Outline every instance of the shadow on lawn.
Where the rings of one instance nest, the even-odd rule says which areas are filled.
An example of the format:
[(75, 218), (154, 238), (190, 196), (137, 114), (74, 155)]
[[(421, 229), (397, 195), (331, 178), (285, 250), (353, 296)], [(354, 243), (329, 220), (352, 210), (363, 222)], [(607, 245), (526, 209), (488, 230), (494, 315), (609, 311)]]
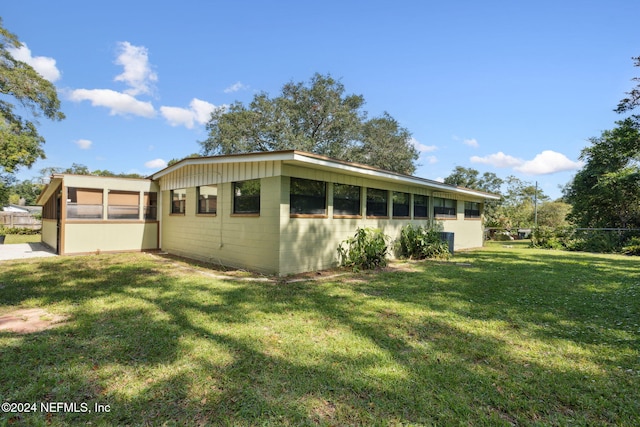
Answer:
[[(519, 254), (480, 251), (461, 255), (473, 265), (467, 269), (450, 264), (424, 263), (424, 272), (365, 275), (364, 281), (347, 286), (339, 283), (302, 283), (281, 285), (189, 279), (173, 272), (170, 266), (145, 259), (125, 264), (117, 257), (82, 257), (40, 262), (35, 272), (31, 264), (19, 264), (0, 274), (2, 305), (39, 304), (72, 311), (73, 321), (59, 329), (23, 337), (2, 333), (0, 395), (5, 401), (64, 401), (108, 403), (112, 408), (109, 414), (53, 414), (52, 423), (160, 424), (172, 420), (177, 424), (319, 424), (456, 423), (471, 419), (490, 424), (591, 422), (623, 424), (638, 412), (636, 380), (611, 376), (607, 368), (587, 378), (581, 369), (562, 369), (517, 355), (503, 337), (473, 332), (451, 323), (448, 313), (478, 321), (497, 320), (544, 340), (569, 339), (580, 345), (593, 343), (592, 337), (567, 336), (565, 323), (590, 321), (597, 307), (602, 328), (615, 319), (604, 309), (618, 303), (631, 315), (637, 315), (638, 304), (629, 302), (616, 283), (639, 277), (633, 263), (580, 257), (537, 258)], [(562, 269), (563, 284), (553, 283), (554, 271)], [(638, 347), (637, 340), (616, 347), (631, 350)], [(529, 281), (520, 281), (521, 269), (528, 269)], [(36, 420), (44, 414), (22, 415), (24, 420)], [(317, 338), (317, 347), (299, 342)], [(605, 345), (615, 339), (602, 331)], [(589, 401), (591, 394), (610, 403)], [(299, 346), (305, 357), (290, 352)]]

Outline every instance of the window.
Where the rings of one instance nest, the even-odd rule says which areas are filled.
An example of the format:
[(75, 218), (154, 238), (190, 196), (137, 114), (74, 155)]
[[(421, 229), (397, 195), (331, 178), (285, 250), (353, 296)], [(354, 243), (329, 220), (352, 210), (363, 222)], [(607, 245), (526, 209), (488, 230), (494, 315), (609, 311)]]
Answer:
[(428, 197), (423, 195), (415, 195), (414, 193), (413, 212), (414, 218), (428, 218)]
[(399, 217), (410, 218), (410, 196), (408, 193), (398, 192), (393, 192), (392, 201), (393, 199), (393, 217)]
[(76, 188), (70, 187), (67, 191), (67, 218), (72, 219), (103, 219), (103, 189), (92, 189)]
[(456, 200), (433, 197), (434, 207), (434, 217), (439, 218), (456, 218), (456, 206), (457, 202)]
[(384, 190), (375, 189), (367, 188), (367, 217), (388, 217), (388, 191)]
[(290, 215), (326, 215), (326, 182), (295, 178), (291, 178), (290, 183)]
[(110, 190), (108, 194), (108, 219), (139, 219), (139, 206), (140, 194), (137, 192), (131, 192)]
[(145, 192), (144, 195), (144, 220), (157, 220), (157, 192)]
[(465, 202), (465, 209), (464, 213), (465, 219), (479, 219), (480, 217), (480, 203), (474, 202)]
[(260, 214), (260, 180), (257, 179), (233, 183), (233, 214)]
[(171, 191), (171, 214), (185, 214), (186, 196), (186, 189), (176, 189)]
[(203, 186), (197, 187), (197, 198), (198, 202), (197, 213), (200, 214), (217, 214), (217, 186), (212, 185), (210, 186)]
[(334, 185), (333, 198), (334, 216), (361, 216), (361, 187), (357, 186), (336, 183)]

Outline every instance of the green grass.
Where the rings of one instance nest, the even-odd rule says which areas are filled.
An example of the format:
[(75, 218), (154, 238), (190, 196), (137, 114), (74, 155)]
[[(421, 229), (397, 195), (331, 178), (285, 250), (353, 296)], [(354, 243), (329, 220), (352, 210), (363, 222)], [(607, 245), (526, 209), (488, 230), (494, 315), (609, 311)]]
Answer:
[(272, 283), (214, 279), (201, 267), (141, 254), (105, 255), (4, 262), (0, 269), (0, 315), (17, 308), (43, 307), (53, 314), (71, 315), (69, 322), (59, 328), (28, 335), (0, 332), (0, 402), (69, 402), (110, 404), (110, 413), (0, 414), (0, 424), (57, 425), (389, 425), (637, 425), (640, 418), (640, 258), (547, 251), (493, 245), (482, 250), (456, 254), (452, 261), (409, 263), (415, 271), (350, 274), (318, 282)]
[(41, 234), (29, 235), (23, 235), (11, 234), (5, 236), (5, 244), (33, 243), (41, 242)]

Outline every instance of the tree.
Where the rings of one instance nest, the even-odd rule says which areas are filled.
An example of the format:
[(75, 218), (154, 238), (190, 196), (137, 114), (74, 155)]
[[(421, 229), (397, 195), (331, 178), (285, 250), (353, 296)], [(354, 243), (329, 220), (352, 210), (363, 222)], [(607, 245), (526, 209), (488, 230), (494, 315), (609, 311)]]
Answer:
[[(497, 194), (500, 194), (501, 187), (504, 181), (494, 173), (490, 172), (486, 172), (481, 176), (478, 170), (471, 168), (467, 168), (460, 166), (456, 166), (453, 172), (444, 179), (444, 183), (481, 191)], [(485, 225), (492, 227), (497, 227), (501, 226), (501, 222), (500, 218), (501, 214), (500, 210), (501, 200), (491, 200), (484, 203), (484, 215)]]
[(42, 185), (36, 184), (28, 180), (25, 180), (14, 185), (11, 189), (11, 196), (9, 197), (15, 196), (16, 200), (24, 199), (27, 206), (31, 206), (35, 204), (36, 201), (42, 190)]
[[(640, 105), (640, 78), (636, 77), (631, 80), (639, 83), (631, 91), (626, 93), (628, 96), (622, 99), (615, 110), (618, 113), (624, 113), (630, 111), (634, 109)], [(640, 67), (640, 56), (631, 59), (633, 59), (635, 63), (633, 66)]]
[(537, 225), (542, 226), (549, 227), (553, 229), (557, 229), (568, 225), (567, 216), (571, 209), (571, 205), (561, 201), (545, 201), (537, 208)]
[(21, 46), (19, 39), (3, 27), (0, 18), (0, 93), (6, 96), (0, 101), (0, 168), (9, 173), (13, 173), (18, 168), (22, 166), (30, 167), (38, 158), (45, 158), (42, 146), (46, 140), (37, 131), (35, 122), (23, 119), (16, 111), (16, 106), (6, 99), (13, 98), (36, 119), (42, 114), (50, 120), (62, 120), (64, 116), (60, 109), (60, 102), (57, 96), (55, 86), (41, 76), (29, 65), (21, 61), (16, 60), (10, 53), (10, 48), (17, 48)]
[(346, 95), (344, 86), (329, 75), (314, 74), (307, 86), (304, 82), (284, 84), (280, 96), (271, 98), (265, 93), (257, 94), (247, 107), (238, 101), (225, 109), (215, 109), (207, 126), (209, 137), (200, 143), (203, 155), (231, 154), (261, 151), (273, 151), (293, 149), (310, 152), (342, 160), (359, 162), (401, 173), (410, 174), (414, 172), (418, 153), (411, 141), (411, 134), (386, 112), (380, 117), (367, 120), (367, 113), (363, 110), (364, 98), (360, 95)]
[(640, 123), (631, 117), (616, 123), (618, 127), (602, 132), (600, 137), (589, 139), (592, 145), (582, 150), (580, 159), (586, 162), (584, 167), (577, 172), (573, 180), (565, 189), (565, 198), (572, 206), (570, 217), (579, 227), (590, 228), (615, 228), (640, 227)]

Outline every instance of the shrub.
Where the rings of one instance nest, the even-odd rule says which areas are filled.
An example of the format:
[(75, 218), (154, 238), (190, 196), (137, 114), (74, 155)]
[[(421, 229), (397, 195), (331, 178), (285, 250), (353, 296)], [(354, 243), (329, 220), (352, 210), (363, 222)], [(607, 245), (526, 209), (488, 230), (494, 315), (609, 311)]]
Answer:
[(388, 236), (384, 235), (381, 230), (369, 228), (358, 228), (354, 236), (342, 242), (337, 249), (341, 266), (350, 267), (357, 271), (360, 269), (371, 269), (387, 265), (386, 257), (388, 248), (387, 244)]
[(627, 241), (625, 245), (622, 249), (622, 252), (627, 255), (631, 255), (640, 256), (640, 237), (632, 237)]
[(447, 259), (451, 256), (447, 242), (441, 239), (439, 231), (433, 227), (419, 226), (409, 224), (402, 228), (399, 243), (398, 251), (400, 256), (406, 258), (418, 259), (431, 258)]
[(580, 235), (578, 235), (569, 247), (569, 249), (573, 250), (598, 253), (613, 253), (621, 251), (623, 238), (620, 234), (614, 232), (602, 230), (587, 230)]
[(14, 228), (5, 227), (3, 230), (4, 234), (9, 235), (36, 235), (41, 233), (41, 229), (33, 230), (35, 229), (24, 228), (12, 227)]

